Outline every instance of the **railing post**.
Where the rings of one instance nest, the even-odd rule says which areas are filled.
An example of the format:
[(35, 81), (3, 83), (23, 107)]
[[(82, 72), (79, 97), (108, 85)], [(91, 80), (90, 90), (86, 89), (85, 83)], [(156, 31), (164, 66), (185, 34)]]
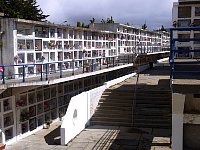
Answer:
[(108, 58), (106, 58), (106, 59), (107, 69), (108, 67)]
[(118, 55), (118, 66), (120, 66), (120, 60)]
[(91, 70), (92, 73), (94, 70), (94, 59), (92, 59)]
[(75, 75), (75, 60), (74, 59), (72, 60), (73, 64), (73, 68), (72, 75)]
[(84, 59), (83, 62), (83, 71), (82, 71), (84, 74)]
[(128, 56), (128, 65), (129, 63), (129, 54)]
[(2, 76), (3, 84), (5, 84), (5, 68), (6, 67), (2, 66), (3, 72), (2, 71)]
[(116, 65), (114, 64), (115, 62), (115, 57), (113, 57), (113, 67)]
[(173, 77), (173, 68), (172, 70), (173, 66), (173, 60), (171, 59), (174, 59), (173, 56), (174, 58), (173, 54), (174, 56), (173, 52), (174, 54), (173, 47), (173, 31), (174, 30), (170, 29), (170, 56), (169, 60), (170, 66), (170, 79), (174, 78)]
[(41, 82), (43, 79), (42, 78), (43, 68), (43, 64), (41, 64)]
[(46, 74), (46, 80), (48, 80), (48, 64), (45, 64), (45, 66), (46, 72), (45, 70)]
[(100, 59), (100, 71), (101, 69), (101, 57)]
[(134, 55), (132, 53), (132, 63), (134, 63)]
[(60, 69), (60, 78), (62, 78), (62, 62), (59, 62), (60, 66), (59, 71)]
[(23, 65), (23, 82), (25, 82), (25, 65)]

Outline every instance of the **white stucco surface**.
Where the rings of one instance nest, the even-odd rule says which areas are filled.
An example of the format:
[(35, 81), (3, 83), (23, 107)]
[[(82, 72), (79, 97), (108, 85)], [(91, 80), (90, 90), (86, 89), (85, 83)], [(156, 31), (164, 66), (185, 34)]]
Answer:
[[(70, 102), (66, 113), (64, 117), (63, 122), (61, 126), (61, 145), (65, 145), (83, 130), (89, 123), (89, 121), (91, 117), (94, 113), (102, 94), (103, 94), (104, 91), (111, 86), (121, 82), (130, 77), (136, 75), (136, 73), (132, 73), (132, 74), (127, 75), (107, 82), (102, 86), (80, 94), (73, 97), (72, 98)], [(77, 113), (77, 117), (76, 115)]]
[(183, 115), (184, 107), (185, 99), (185, 95), (176, 93), (173, 93), (172, 98), (172, 149), (175, 150), (183, 150), (183, 123), (184, 113)]

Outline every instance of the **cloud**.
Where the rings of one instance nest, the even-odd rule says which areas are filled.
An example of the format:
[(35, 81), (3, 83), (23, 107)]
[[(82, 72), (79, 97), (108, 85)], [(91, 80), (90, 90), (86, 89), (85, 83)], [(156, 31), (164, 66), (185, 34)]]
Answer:
[(36, 0), (45, 14), (49, 14), (51, 16), (47, 19), (53, 22), (60, 23), (66, 21), (71, 24), (75, 25), (77, 21), (83, 22), (86, 24), (90, 22), (88, 21), (94, 17), (96, 21), (101, 21), (101, 19), (105, 19), (113, 15), (115, 22), (125, 23), (129, 22), (129, 24), (140, 25), (146, 21), (148, 26), (152, 28), (157, 28), (163, 25), (167, 27), (171, 25), (171, 19), (172, 13), (171, 15), (173, 3), (178, 0), (122, 0), (81, 0), (77, 1), (73, 0), (46, 0), (48, 1), (40, 0)]

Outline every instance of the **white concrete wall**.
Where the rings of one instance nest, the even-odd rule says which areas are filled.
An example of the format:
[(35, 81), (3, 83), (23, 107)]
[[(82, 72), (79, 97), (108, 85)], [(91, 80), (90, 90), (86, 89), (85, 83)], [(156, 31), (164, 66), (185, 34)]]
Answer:
[[(136, 73), (132, 73), (132, 74), (127, 75), (110, 81), (105, 83), (106, 84), (102, 86), (91, 90), (87, 92), (84, 92), (76, 96), (72, 97), (72, 98), (69, 104), (66, 114), (63, 119), (63, 122), (61, 126), (61, 145), (65, 145), (78, 134), (88, 125), (89, 125), (89, 120), (92, 116), (94, 113), (102, 94), (103, 94), (104, 91), (111, 86), (121, 82), (130, 77), (136, 75)], [(77, 116), (75, 115), (76, 113), (77, 115)]]
[(61, 145), (65, 145), (85, 128), (85, 126), (89, 119), (88, 116), (89, 105), (88, 104), (88, 97), (87, 99), (88, 93), (86, 92), (84, 92), (74, 97), (73, 96), (70, 102), (65, 116), (64, 117), (61, 127)]
[(184, 113), (183, 115), (184, 107), (185, 99), (185, 95), (180, 94), (176, 93), (173, 93), (172, 98), (172, 150), (183, 150), (183, 123)]
[(90, 107), (89, 118), (91, 118), (95, 112), (95, 110), (102, 95), (106, 88), (106, 87), (104, 84), (103, 86), (90, 90), (88, 93), (89, 103), (87, 104), (91, 106)]

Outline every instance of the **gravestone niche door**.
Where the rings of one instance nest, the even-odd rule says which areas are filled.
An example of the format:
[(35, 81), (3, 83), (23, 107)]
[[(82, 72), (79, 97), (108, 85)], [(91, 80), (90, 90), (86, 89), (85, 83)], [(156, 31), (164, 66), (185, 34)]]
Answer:
[(15, 109), (14, 98), (13, 96), (1, 99), (0, 100), (0, 143), (9, 143), (15, 141), (16, 141), (16, 122)]

